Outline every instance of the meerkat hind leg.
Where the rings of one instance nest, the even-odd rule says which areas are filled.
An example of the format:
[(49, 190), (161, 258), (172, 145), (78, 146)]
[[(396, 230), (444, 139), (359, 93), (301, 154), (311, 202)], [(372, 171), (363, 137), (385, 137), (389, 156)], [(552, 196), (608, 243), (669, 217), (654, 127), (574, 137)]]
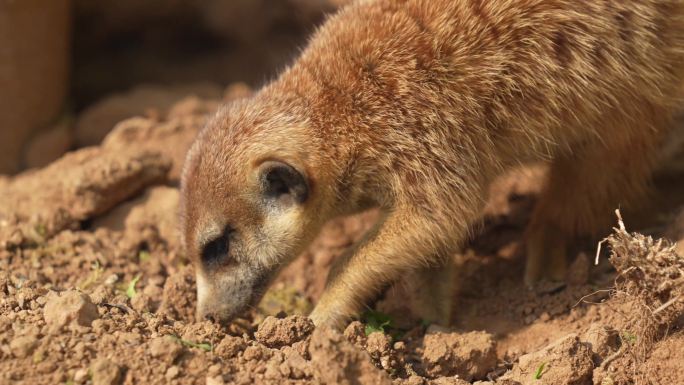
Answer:
[(545, 189), (540, 196), (526, 233), (527, 262), (525, 273), (525, 283), (530, 287), (543, 278), (558, 281), (566, 280), (566, 256), (568, 248), (575, 237), (583, 235), (597, 236), (609, 233), (613, 222), (615, 209), (636, 204), (645, 195), (652, 170), (655, 156), (658, 150), (659, 138), (657, 131), (642, 127), (640, 131), (624, 129), (608, 141), (597, 141), (583, 144), (574, 148), (572, 153), (559, 155), (551, 164)]
[(525, 282), (528, 286), (532, 286), (540, 280), (545, 278), (554, 281), (560, 281), (564, 280), (566, 275), (567, 255), (567, 239), (560, 229), (551, 227), (552, 228), (533, 228), (528, 231), (528, 235), (526, 240), (527, 256), (525, 275)]

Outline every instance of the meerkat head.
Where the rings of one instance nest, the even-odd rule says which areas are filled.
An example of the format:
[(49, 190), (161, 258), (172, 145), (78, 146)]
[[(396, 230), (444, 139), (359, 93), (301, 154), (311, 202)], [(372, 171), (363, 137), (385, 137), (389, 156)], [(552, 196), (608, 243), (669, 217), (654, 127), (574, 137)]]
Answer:
[(223, 321), (231, 319), (259, 301), (264, 291), (282, 266), (302, 252), (320, 227), (322, 198), (314, 185), (316, 179), (311, 166), (315, 152), (311, 138), (306, 133), (306, 122), (294, 107), (276, 109), (283, 113), (260, 107), (258, 100), (248, 100), (234, 105), (217, 113), (198, 136), (187, 156), (181, 184), (181, 199), (182, 237), (186, 251), (195, 264), (198, 293), (198, 316)]

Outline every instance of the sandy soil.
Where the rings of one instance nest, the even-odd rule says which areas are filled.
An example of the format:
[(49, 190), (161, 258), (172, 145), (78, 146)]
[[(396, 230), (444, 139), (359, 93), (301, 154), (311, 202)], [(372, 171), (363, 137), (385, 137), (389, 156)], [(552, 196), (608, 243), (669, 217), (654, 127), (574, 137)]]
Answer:
[[(177, 178), (185, 149), (220, 100), (189, 97), (138, 118), (124, 120), (97, 146), (80, 149), (43, 168), (0, 181), (0, 384), (123, 384), (146, 383), (195, 384), (309, 383), (314, 384), (555, 384), (684, 384), (684, 315), (684, 262), (669, 245), (619, 230), (605, 243), (598, 267), (593, 264), (596, 243), (578, 244), (568, 283), (529, 291), (522, 285), (522, 233), (543, 177), (543, 166), (516, 170), (493, 185), (481, 232), (456, 259), (459, 269), (453, 327), (423, 324), (406, 310), (407, 282), (397, 282), (378, 299), (373, 309), (341, 332), (315, 328), (305, 316), (320, 295), (330, 263), (369, 228), (377, 217), (374, 211), (328, 223), (310, 249), (283, 272), (256, 310), (227, 326), (194, 320), (194, 274), (176, 239)], [(682, 220), (670, 232), (676, 236)]]

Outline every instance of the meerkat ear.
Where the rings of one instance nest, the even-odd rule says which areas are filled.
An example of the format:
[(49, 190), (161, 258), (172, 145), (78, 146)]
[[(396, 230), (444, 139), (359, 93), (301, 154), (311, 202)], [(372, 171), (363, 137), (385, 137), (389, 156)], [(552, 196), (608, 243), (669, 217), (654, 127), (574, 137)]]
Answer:
[(260, 173), (260, 179), (264, 196), (268, 199), (275, 200), (283, 204), (302, 203), (308, 198), (309, 188), (305, 177), (293, 167), (283, 162), (277, 161), (268, 161), (262, 165)]

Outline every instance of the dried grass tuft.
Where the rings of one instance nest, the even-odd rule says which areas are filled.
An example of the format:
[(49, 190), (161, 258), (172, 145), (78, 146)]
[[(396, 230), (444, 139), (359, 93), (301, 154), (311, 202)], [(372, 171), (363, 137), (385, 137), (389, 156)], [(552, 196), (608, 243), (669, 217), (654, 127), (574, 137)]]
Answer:
[(657, 239), (637, 233), (628, 233), (618, 210), (617, 211), (619, 227), (606, 240), (611, 250), (610, 261), (618, 273), (615, 284), (614, 300), (626, 304), (632, 310), (628, 312), (622, 337), (624, 348), (628, 349), (637, 360), (644, 362), (654, 343), (665, 336), (674, 322), (684, 315), (684, 258), (675, 252), (675, 245), (665, 239)]

